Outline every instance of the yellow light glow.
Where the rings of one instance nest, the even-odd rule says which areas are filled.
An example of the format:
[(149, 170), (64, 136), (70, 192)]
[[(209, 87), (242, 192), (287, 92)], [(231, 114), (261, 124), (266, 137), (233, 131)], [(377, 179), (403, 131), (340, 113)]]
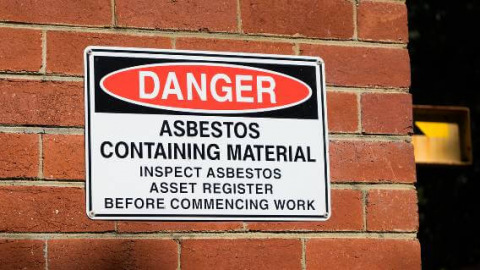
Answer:
[(435, 122), (422, 122), (418, 121), (420, 122), (415, 122), (415, 123), (420, 130), (425, 134), (425, 136), (432, 138), (446, 138), (450, 136), (449, 132), (451, 124), (447, 123)]

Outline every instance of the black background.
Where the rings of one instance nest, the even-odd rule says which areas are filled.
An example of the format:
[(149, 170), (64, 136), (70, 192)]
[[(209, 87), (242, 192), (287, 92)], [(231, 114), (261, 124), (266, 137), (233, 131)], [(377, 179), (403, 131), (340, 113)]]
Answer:
[[(318, 111), (316, 77), (316, 72), (314, 66), (268, 64), (259, 64), (238, 62), (198, 61), (170, 59), (138, 58), (95, 56), (94, 61), (95, 89), (95, 112), (106, 113), (130, 113), (153, 114), (180, 115), (203, 115), (229, 117), (253, 117), (276, 118), (307, 119), (319, 119)], [(295, 106), (283, 109), (264, 112), (229, 114), (208, 114), (181, 112), (169, 110), (151, 108), (126, 102), (118, 99), (104, 92), (100, 87), (100, 80), (106, 75), (117, 70), (135, 66), (159, 63), (181, 63), (179, 62), (200, 63), (224, 63), (259, 68), (274, 71), (291, 76), (300, 80), (307, 84), (312, 90), (312, 94), (311, 98), (304, 102)], [(320, 98), (323, 104), (322, 96)]]
[(480, 269), (480, 235), (478, 231), (480, 227), (480, 146), (480, 52), (478, 40), (480, 21), (480, 0), (460, 0), (456, 1), (438, 0), (407, 0), (410, 38), (409, 48), (412, 70), (412, 91), (414, 104), (467, 106), (471, 113), (472, 140), (474, 160), (472, 166), (435, 166), (417, 165), (417, 187), (419, 194), (420, 229), (418, 234), (422, 250), (422, 269)]

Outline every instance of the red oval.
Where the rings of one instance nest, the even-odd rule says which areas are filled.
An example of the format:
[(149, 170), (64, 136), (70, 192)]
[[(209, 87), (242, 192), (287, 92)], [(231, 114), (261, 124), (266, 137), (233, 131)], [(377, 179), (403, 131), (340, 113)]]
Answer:
[[(149, 107), (180, 111), (210, 113), (227, 113), (232, 114), (276, 110), (293, 106), (306, 101), (312, 94), (311, 88), (302, 81), (287, 75), (263, 69), (236, 65), (201, 63), (171, 63), (165, 64), (144, 65), (115, 71), (103, 77), (100, 83), (102, 89), (107, 93), (119, 99), (136, 104)], [(140, 90), (143, 84), (143, 92)], [(141, 75), (144, 79), (140, 79)]]

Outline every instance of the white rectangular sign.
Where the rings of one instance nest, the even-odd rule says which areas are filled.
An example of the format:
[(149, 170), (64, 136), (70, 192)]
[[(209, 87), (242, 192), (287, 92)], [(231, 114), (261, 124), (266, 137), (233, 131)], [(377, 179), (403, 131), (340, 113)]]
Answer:
[(93, 219), (136, 220), (326, 220), (330, 215), (330, 199), (327, 128), (325, 99), (324, 65), (320, 58), (292, 56), (104, 47), (89, 47), (85, 50), (86, 160), (87, 215)]

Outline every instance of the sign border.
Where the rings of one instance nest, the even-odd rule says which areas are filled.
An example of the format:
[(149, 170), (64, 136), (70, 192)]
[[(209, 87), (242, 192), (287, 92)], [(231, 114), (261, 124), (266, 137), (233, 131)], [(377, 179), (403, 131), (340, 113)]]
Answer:
[[(331, 196), (330, 179), (329, 154), (328, 124), (327, 120), (325, 72), (324, 61), (318, 57), (262, 54), (208, 51), (158, 49), (102, 46), (88, 46), (84, 51), (84, 78), (85, 126), (84, 132), (85, 158), (85, 170), (86, 182), (85, 180), (86, 213), (89, 218), (93, 220), (170, 221), (262, 221), (266, 222), (271, 221), (275, 222), (282, 221), (325, 221), (329, 219), (331, 215)], [(187, 56), (212, 57), (222, 57), (222, 61), (229, 57), (235, 59), (250, 59), (257, 64), (260, 59), (264, 62), (269, 62), (278, 63), (279, 61), (307, 63), (315, 63), (316, 70), (317, 96), (322, 101), (318, 107), (319, 113), (322, 117), (323, 134), (324, 150), (324, 161), (325, 185), (326, 215), (246, 215), (196, 214), (192, 215), (178, 214), (100, 214), (94, 212), (92, 202), (91, 150), (90, 134), (91, 126), (90, 117), (91, 119), (91, 101), (90, 92), (94, 79), (94, 72), (93, 57), (100, 55), (110, 54), (108, 53), (124, 56), (142, 57), (148, 55), (170, 55), (170, 59), (174, 56)]]

